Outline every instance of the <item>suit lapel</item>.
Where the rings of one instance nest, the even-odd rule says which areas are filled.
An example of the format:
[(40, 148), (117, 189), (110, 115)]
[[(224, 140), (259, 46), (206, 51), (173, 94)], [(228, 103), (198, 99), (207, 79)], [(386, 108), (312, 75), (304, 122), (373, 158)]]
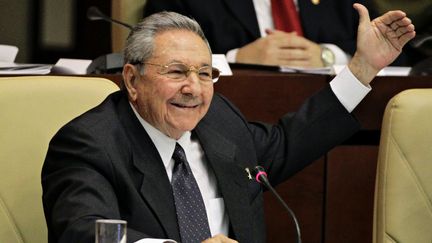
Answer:
[(132, 146), (132, 159), (135, 166), (143, 175), (143, 179), (140, 191), (143, 198), (153, 210), (160, 221), (166, 233), (168, 238), (175, 239), (180, 239), (173, 197), (170, 183), (163, 163), (153, 143), (143, 127), (139, 122), (129, 105), (127, 99), (123, 99), (119, 105), (119, 116), (121, 121), (125, 128), (128, 137), (130, 137)]
[(253, 36), (257, 38), (260, 37), (260, 33), (255, 11), (254, 6), (252, 0), (222, 0), (228, 8), (228, 10), (232, 13), (234, 17), (238, 19), (242, 24)]
[(221, 135), (209, 125), (204, 122), (200, 122), (195, 131), (206, 156), (206, 157), (216, 176), (218, 185), (225, 203), (226, 210), (228, 214), (231, 226), (237, 241), (242, 242), (253, 242), (253, 239), (250, 238), (252, 230), (251, 224), (246, 221), (252, 217), (249, 207), (245, 206), (250, 204), (247, 192), (247, 178), (244, 168), (237, 164), (235, 160), (236, 145), (231, 142)]
[(299, 7), (299, 11), (300, 19), (305, 37), (309, 39), (314, 39), (315, 41), (318, 37), (320, 26), (320, 22), (324, 19), (323, 13), (328, 13), (324, 6), (324, 3), (322, 3), (315, 5), (310, 1), (303, 1), (298, 1)]

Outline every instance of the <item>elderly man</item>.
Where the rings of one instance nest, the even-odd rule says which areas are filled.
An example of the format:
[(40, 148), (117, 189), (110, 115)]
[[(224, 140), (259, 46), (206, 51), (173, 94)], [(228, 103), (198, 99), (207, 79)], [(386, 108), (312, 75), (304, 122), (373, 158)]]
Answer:
[(100, 105), (68, 123), (52, 138), (42, 172), (43, 200), (49, 235), (49, 242), (94, 242), (94, 220), (104, 218), (125, 219), (128, 223), (128, 242), (162, 242), (174, 240), (180, 242), (265, 242), (265, 235), (261, 188), (257, 183), (249, 179), (245, 170), (260, 165), (266, 169), (273, 184), (282, 182), (358, 130), (359, 125), (350, 112), (369, 90), (369, 83), (378, 71), (393, 61), (407, 42), (415, 36), (414, 27), (402, 11), (392, 11), (370, 22), (367, 9), (357, 3), (355, 7), (360, 14), (358, 49), (348, 67), (320, 92), (307, 100), (297, 113), (284, 116), (277, 125), (247, 122), (238, 110), (225, 98), (213, 92), (213, 80), (219, 76), (218, 70), (212, 67), (210, 49), (198, 23), (177, 13), (163, 12), (150, 16), (136, 26), (128, 38), (123, 75), (124, 89), (111, 95)]

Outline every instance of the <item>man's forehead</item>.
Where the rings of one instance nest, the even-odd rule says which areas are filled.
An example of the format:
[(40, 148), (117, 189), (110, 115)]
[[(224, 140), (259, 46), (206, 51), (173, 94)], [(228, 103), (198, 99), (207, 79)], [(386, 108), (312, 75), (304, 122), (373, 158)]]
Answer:
[(206, 43), (200, 36), (193, 32), (186, 30), (168, 30), (159, 33), (155, 36), (154, 41), (154, 46), (152, 58), (161, 58), (168, 59), (165, 61), (184, 61), (184, 59), (189, 59), (193, 60), (200, 59), (203, 64), (211, 64), (211, 55), (209, 47)]
[(171, 44), (174, 46), (189, 44), (192, 45), (198, 45), (207, 47), (206, 49), (208, 49), (208, 47), (205, 41), (197, 34), (191, 31), (187, 30), (180, 30), (174, 29), (172, 30), (168, 30), (160, 32), (155, 35), (154, 39), (156, 43), (154, 44)]

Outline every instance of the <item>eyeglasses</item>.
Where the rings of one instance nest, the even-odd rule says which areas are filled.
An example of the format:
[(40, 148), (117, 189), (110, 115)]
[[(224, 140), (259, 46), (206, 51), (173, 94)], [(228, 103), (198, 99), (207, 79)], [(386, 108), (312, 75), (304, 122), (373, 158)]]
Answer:
[(216, 68), (209, 66), (205, 66), (198, 68), (181, 63), (172, 63), (165, 65), (156, 64), (152, 63), (144, 62), (139, 62), (142, 64), (151, 65), (161, 67), (161, 69), (158, 73), (176, 81), (183, 81), (188, 77), (191, 72), (195, 72), (198, 76), (199, 80), (203, 82), (216, 82), (220, 75), (220, 71)]

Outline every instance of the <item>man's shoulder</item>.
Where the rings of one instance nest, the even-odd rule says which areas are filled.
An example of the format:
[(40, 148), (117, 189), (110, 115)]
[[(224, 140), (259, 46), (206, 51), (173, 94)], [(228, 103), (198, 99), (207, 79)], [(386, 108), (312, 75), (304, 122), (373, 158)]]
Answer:
[(66, 124), (65, 127), (71, 127), (88, 130), (101, 131), (106, 131), (107, 128), (114, 125), (114, 124), (118, 124), (118, 110), (120, 105), (124, 102), (123, 99), (127, 99), (122, 91), (118, 91), (113, 93), (106, 97), (100, 104), (78, 116)]
[(247, 121), (238, 108), (225, 97), (223, 95), (215, 93), (212, 100), (209, 110), (203, 119), (200, 123), (204, 123), (211, 126), (215, 128), (224, 130), (237, 127), (242, 125), (242, 127), (247, 126)]

